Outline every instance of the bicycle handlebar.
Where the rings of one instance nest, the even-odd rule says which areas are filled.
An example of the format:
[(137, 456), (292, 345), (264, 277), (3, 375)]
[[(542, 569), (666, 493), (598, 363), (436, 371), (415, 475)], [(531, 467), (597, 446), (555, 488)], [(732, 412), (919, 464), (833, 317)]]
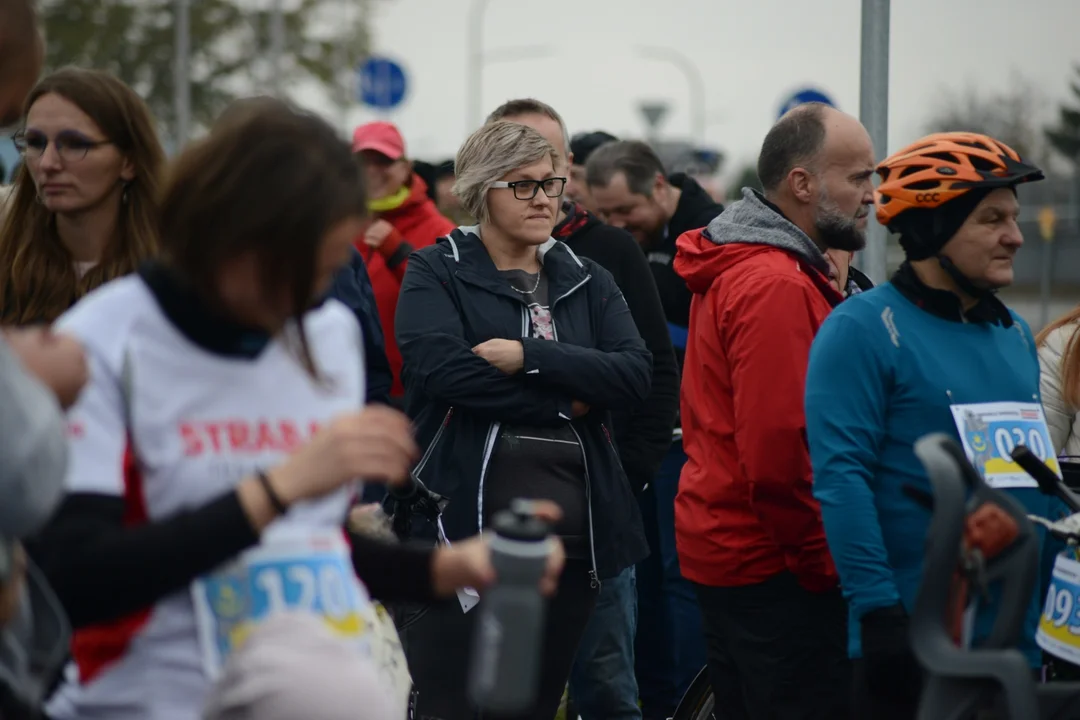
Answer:
[(1030, 476), (1036, 481), (1041, 492), (1046, 495), (1059, 498), (1069, 509), (1073, 513), (1080, 513), (1080, 497), (1064, 484), (1060, 478), (1028, 448), (1023, 445), (1017, 445), (1011, 453), (1012, 459)]
[(433, 526), (437, 525), (440, 515), (448, 503), (448, 499), (430, 490), (414, 473), (410, 472), (408, 480), (400, 486), (390, 486), (387, 490), (390, 501), (392, 501), (391, 522), (395, 534), (402, 540), (408, 539), (411, 535), (413, 515), (418, 514)]
[[(1027, 659), (1015, 647), (1021, 635), (1037, 578), (1039, 551), (1038, 539), (1022, 505), (1014, 498), (989, 486), (975, 469), (953, 437), (941, 434), (922, 437), (915, 445), (915, 453), (927, 471), (935, 502), (928, 537), (922, 582), (911, 616), (912, 649), (928, 674), (918, 718), (925, 719), (970, 717), (989, 698), (998, 697), (1009, 718), (1039, 718), (1037, 692)], [(964, 571), (970, 560), (978, 560), (976, 580), (980, 589), (1000, 582), (994, 624), (975, 650), (957, 644), (954, 634), (956, 611), (968, 608), (965, 595), (957, 595), (957, 570)], [(970, 555), (965, 535), (970, 540), (983, 533), (968, 533), (967, 524), (974, 512), (989, 504), (997, 507), (996, 515), (1010, 517), (1017, 533), (1012, 543), (999, 552), (984, 556), (980, 543), (974, 544), (980, 551)], [(1008, 523), (998, 523), (998, 529), (1007, 528)]]

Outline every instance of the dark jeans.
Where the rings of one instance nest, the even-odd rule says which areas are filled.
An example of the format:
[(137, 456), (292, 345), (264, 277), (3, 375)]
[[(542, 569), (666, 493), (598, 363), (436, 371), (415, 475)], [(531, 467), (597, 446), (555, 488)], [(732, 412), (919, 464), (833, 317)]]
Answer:
[(847, 654), (847, 608), (838, 590), (826, 593), (809, 593), (799, 586), (794, 576), (786, 571), (760, 584), (738, 587), (711, 587), (696, 585), (708, 648), (708, 667), (717, 707), (723, 709), (724, 720), (831, 720), (850, 718), (851, 669)]
[(899, 698), (894, 695), (888, 698), (880, 698), (871, 693), (864, 677), (865, 671), (865, 664), (861, 659), (853, 660), (853, 720), (916, 720), (920, 698), (919, 694), (912, 694)]
[[(395, 615), (416, 691), (416, 720), (473, 720), (479, 717), (468, 700), (468, 676), (475, 624), (480, 606), (465, 614), (455, 596), (424, 607), (395, 609)], [(557, 593), (548, 603), (543, 646), (538, 700), (532, 713), (513, 720), (552, 720), (559, 706), (579, 642), (597, 600), (597, 591), (590, 587), (589, 565), (586, 561), (567, 561)], [(497, 720), (492, 715), (485, 715), (483, 720)]]
[(582, 637), (570, 676), (569, 691), (579, 715), (585, 720), (640, 720), (642, 713), (638, 706), (638, 688), (634, 673), (634, 641), (637, 624), (637, 606), (635, 568), (631, 565), (616, 577), (603, 582), (595, 610)]
[(670, 717), (690, 684), (706, 663), (706, 650), (703, 636), (701, 615), (693, 585), (682, 577), (675, 544), (674, 505), (680, 473), (686, 459), (681, 440), (672, 445), (654, 481), (638, 498), (651, 555), (637, 565), (638, 613), (645, 621), (639, 623), (636, 644), (636, 673), (643, 715), (646, 719)]

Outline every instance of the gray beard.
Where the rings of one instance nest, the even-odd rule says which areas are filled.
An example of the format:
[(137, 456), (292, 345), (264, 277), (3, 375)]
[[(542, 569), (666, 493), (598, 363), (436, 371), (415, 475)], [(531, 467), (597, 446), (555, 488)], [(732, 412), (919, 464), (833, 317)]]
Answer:
[(834, 249), (850, 252), (857, 252), (864, 249), (866, 245), (865, 231), (859, 229), (855, 218), (844, 216), (834, 207), (830, 207), (831, 203), (824, 202), (819, 205), (817, 215), (815, 219), (815, 225), (819, 238), (825, 249)]

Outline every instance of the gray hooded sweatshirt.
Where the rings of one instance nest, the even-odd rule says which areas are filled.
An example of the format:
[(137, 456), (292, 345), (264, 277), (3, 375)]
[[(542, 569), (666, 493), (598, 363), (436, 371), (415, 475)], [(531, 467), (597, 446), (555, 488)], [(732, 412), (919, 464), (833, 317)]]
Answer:
[(714, 244), (738, 243), (768, 245), (786, 250), (804, 259), (828, 278), (829, 268), (823, 253), (803, 231), (783, 216), (778, 209), (772, 207), (752, 188), (742, 188), (742, 199), (730, 205), (708, 225), (705, 234)]
[[(28, 372), (4, 341), (0, 339), (0, 503), (0, 583), (5, 582), (12, 568), (15, 541), (40, 529), (51, 516), (62, 498), (68, 458), (67, 438), (64, 417), (55, 395)], [(16, 615), (6, 627), (0, 627), (0, 715), (13, 717), (35, 717), (53, 675), (61, 666), (66, 656), (70, 631), (61, 606), (38, 569), (30, 562)]]
[(53, 513), (62, 496), (68, 457), (65, 419), (54, 394), (27, 372), (7, 344), (0, 338), (0, 498), (0, 537), (24, 537), (40, 529)]

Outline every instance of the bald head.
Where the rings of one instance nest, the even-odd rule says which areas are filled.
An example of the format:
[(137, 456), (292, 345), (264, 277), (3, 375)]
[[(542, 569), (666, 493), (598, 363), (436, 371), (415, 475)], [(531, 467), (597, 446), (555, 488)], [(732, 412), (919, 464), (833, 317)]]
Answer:
[(824, 104), (811, 103), (796, 107), (784, 115), (767, 134), (758, 160), (758, 172), (766, 197), (781, 209), (785, 217), (799, 227), (824, 250), (831, 248), (852, 253), (865, 245), (865, 231), (869, 208), (873, 202), (874, 149), (869, 134), (857, 119)]
[(44, 45), (40, 32), (34, 0), (0, 0), (0, 128), (16, 122), (22, 113), (22, 104), (41, 71), (43, 61)]
[(758, 161), (758, 176), (767, 195), (774, 194), (793, 169), (801, 167), (812, 171), (817, 169), (828, 150), (828, 145), (835, 141), (850, 142), (853, 136), (864, 138), (869, 144), (869, 136), (857, 119), (822, 103), (807, 103), (798, 106), (788, 112), (772, 127), (764, 140)]

